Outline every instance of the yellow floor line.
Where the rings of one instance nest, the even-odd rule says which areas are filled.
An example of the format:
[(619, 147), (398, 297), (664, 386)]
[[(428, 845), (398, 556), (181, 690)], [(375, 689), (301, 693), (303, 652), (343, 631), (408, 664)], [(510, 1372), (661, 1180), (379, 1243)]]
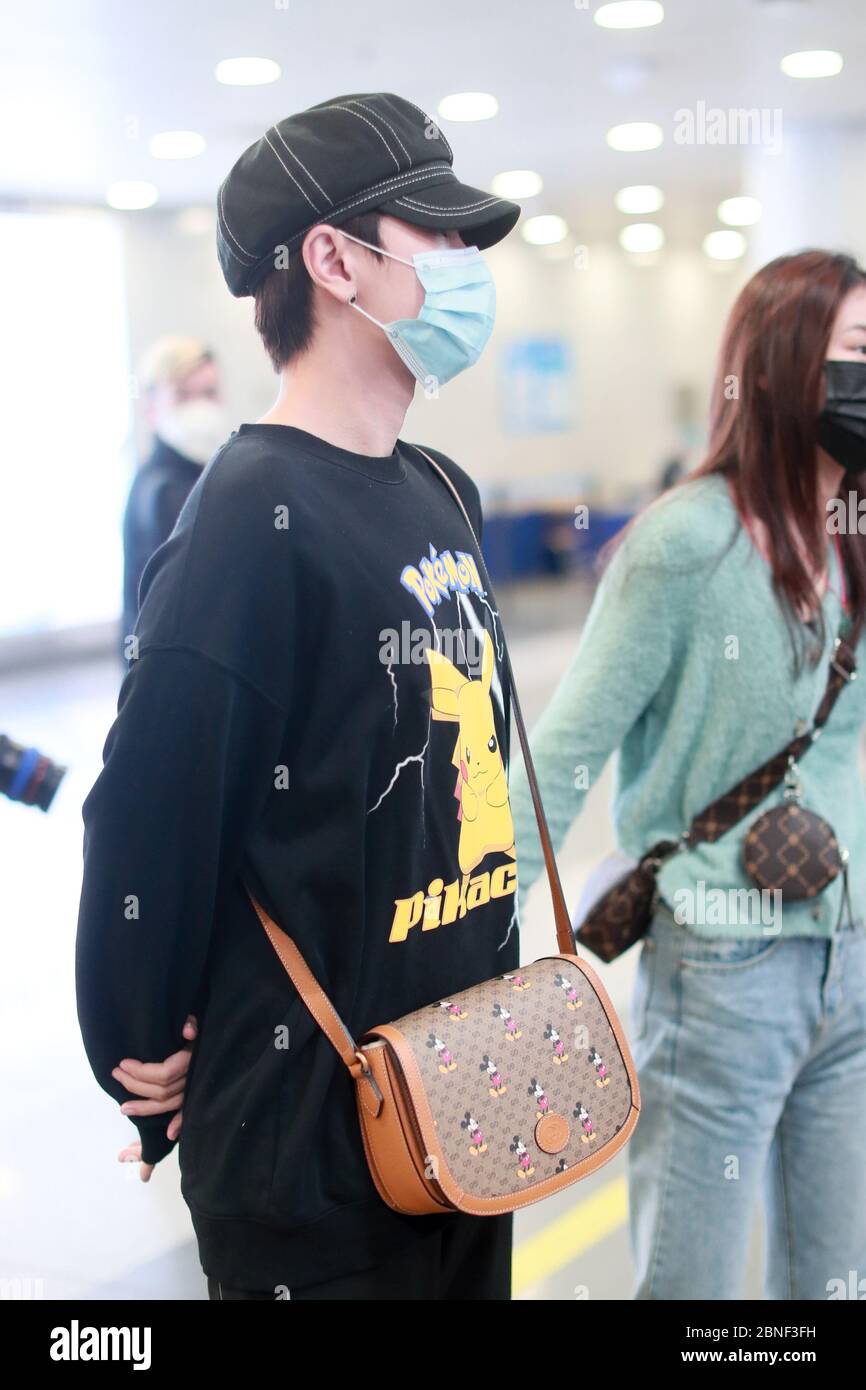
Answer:
[(624, 1176), (607, 1184), (548, 1224), (544, 1228), (514, 1247), (512, 1291), (513, 1297), (550, 1277), (626, 1222), (628, 1213), (626, 1178)]

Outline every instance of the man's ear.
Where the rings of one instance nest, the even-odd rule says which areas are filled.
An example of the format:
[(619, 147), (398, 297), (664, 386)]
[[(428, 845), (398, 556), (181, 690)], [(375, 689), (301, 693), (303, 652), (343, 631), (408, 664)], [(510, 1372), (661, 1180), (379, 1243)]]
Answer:
[(304, 238), (301, 251), (305, 267), (313, 283), (342, 303), (346, 303), (356, 291), (355, 274), (356, 260), (352, 243), (327, 224), (319, 224), (311, 229)]

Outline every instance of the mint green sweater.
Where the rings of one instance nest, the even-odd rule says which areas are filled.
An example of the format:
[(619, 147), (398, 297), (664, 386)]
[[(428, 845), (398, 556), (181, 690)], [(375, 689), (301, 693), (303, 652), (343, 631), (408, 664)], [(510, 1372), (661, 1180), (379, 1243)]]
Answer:
[[(827, 631), (823, 658), (794, 676), (790, 636), (772, 586), (769, 566), (750, 542), (721, 475), (693, 480), (659, 499), (634, 526), (604, 572), (571, 663), (530, 739), (554, 846), (559, 848), (611, 754), (619, 752), (612, 811), (618, 845), (635, 858), (660, 839), (677, 838), (704, 806), (785, 745), (814, 716), (826, 684), (830, 651), (842, 617), (836, 547), (830, 547), (830, 585), (822, 602)], [(780, 789), (718, 841), (677, 853), (662, 866), (658, 882), (662, 898), (682, 922), (704, 935), (740, 937), (767, 931), (767, 912), (785, 934), (823, 937), (833, 933), (841, 907), (842, 875), (814, 899), (779, 906), (766, 899), (758, 910), (734, 907), (734, 891), (755, 887), (741, 866), (742, 839), (749, 823), (783, 798)], [(821, 736), (800, 760), (803, 805), (829, 820), (849, 854), (850, 897), (855, 918), (866, 916), (866, 799), (858, 768), (858, 740), (866, 715), (866, 636), (858, 644), (859, 679), (843, 689)], [(524, 769), (516, 757), (510, 786), (522, 900), (544, 867)]]

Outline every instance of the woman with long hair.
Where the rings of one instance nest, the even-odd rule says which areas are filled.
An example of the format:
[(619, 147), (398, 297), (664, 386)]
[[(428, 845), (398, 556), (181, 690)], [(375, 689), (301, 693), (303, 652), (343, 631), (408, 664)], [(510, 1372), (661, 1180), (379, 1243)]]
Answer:
[[(826, 687), (837, 636), (845, 638), (866, 673), (866, 491), (866, 272), (849, 257), (816, 250), (777, 259), (750, 279), (730, 312), (713, 393), (709, 452), (704, 463), (639, 515), (623, 533), (601, 577), (577, 650), (531, 741), (554, 844), (560, 845), (610, 755), (619, 751), (613, 816), (620, 849), (637, 859), (660, 840), (678, 840), (703, 809), (811, 727)], [(849, 1281), (866, 1277), (866, 801), (858, 764), (859, 737), (866, 721), (866, 675), (842, 687), (826, 724), (795, 766), (799, 803), (830, 823), (849, 865), (811, 898), (758, 893), (744, 866), (743, 838), (758, 816), (785, 801), (779, 785), (725, 834), (674, 853), (661, 864), (652, 923), (641, 944), (630, 1034), (642, 1095), (641, 1117), (628, 1147), (630, 1225), (639, 1299), (733, 1299), (741, 1296), (753, 1217), (762, 1196), (766, 1220), (765, 1296), (774, 1300), (849, 1297)], [(511, 779), (522, 895), (544, 867), (523, 770)]]

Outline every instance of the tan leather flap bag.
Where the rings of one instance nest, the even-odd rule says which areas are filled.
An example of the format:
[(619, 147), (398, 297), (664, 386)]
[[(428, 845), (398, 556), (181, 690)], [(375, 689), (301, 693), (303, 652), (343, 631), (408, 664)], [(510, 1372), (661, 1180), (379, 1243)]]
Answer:
[[(376, 1027), (354, 1040), (293, 942), (250, 893), (258, 917), (304, 1003), (341, 1058), (354, 1083), (365, 1152), (375, 1186), (385, 1203), (400, 1213), (420, 1215), (451, 1210), (481, 1215), (502, 1214), (550, 1196), (598, 1169), (623, 1147), (636, 1125), (640, 1107), (639, 1087), (629, 1048), (607, 992), (590, 966), (577, 953), (507, 653), (505, 663), (517, 727), (539, 828), (551, 893), (558, 952)], [(429, 455), (423, 454), (454, 495), (472, 532), (468, 515), (450, 479)]]

